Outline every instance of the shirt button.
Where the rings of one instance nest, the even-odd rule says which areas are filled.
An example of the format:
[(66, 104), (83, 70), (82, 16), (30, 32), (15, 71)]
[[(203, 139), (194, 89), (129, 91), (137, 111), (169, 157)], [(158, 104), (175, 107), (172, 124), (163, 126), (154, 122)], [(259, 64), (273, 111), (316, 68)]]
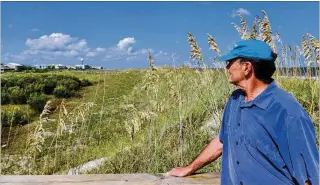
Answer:
[(243, 185), (243, 183), (244, 182), (240, 181), (240, 185)]
[(238, 164), (241, 162), (237, 161), (237, 165)]
[(240, 122), (238, 122), (238, 126), (240, 126)]
[(236, 145), (238, 145), (238, 142), (236, 142)]
[(282, 167), (282, 169), (286, 169), (288, 167), (286, 165)]

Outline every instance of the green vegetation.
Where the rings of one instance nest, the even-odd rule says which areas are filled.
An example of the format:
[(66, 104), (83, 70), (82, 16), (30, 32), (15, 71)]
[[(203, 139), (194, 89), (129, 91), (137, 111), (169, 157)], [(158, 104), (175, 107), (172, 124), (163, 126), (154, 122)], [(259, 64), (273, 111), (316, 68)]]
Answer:
[[(47, 104), (40, 117), (29, 121), (31, 123), (21, 127), (12, 127), (3, 130), (3, 144), (8, 145), (2, 149), (4, 166), (2, 174), (42, 174), (65, 173), (70, 169), (92, 160), (104, 157), (109, 158), (102, 166), (86, 173), (150, 173), (165, 172), (175, 166), (188, 164), (212, 137), (216, 136), (220, 127), (222, 113), (226, 100), (234, 88), (227, 81), (227, 77), (224, 71), (208, 70), (199, 71), (188, 68), (171, 69), (165, 67), (151, 70), (128, 70), (105, 74), (99, 74), (93, 86), (84, 87), (80, 92), (81, 98), (74, 97), (67, 99), (57, 100)], [(311, 116), (318, 131), (319, 111), (319, 106), (316, 102), (319, 98), (319, 87), (317, 81), (296, 79), (277, 78), (276, 80), (279, 85), (294, 94)], [(200, 171), (220, 171), (220, 159)], [(16, 156), (27, 156), (29, 160), (23, 159), (8, 160), (7, 155)], [(21, 167), (20, 160), (28, 161), (31, 168)], [(86, 74), (88, 79), (94, 74)]]
[[(1, 80), (1, 104), (4, 105), (10, 104), (13, 105), (23, 104), (27, 104), (35, 111), (39, 113), (43, 110), (46, 101), (50, 99), (50, 95), (53, 95), (57, 98), (69, 98), (78, 95), (77, 91), (86, 86), (93, 85), (89, 80), (85, 79), (80, 80), (79, 78), (72, 76), (63, 75), (55, 74), (29, 74), (5, 73)], [(4, 115), (2, 119), (3, 126), (10, 125), (22, 125), (27, 123), (27, 121), (30, 117), (22, 112), (18, 110), (12, 112), (6, 112), (6, 108), (1, 111), (1, 115)], [(13, 119), (8, 119), (8, 115), (15, 115)], [(11, 120), (11, 123), (7, 122)]]
[[(198, 45), (190, 32), (188, 36), (191, 47), (191, 56), (196, 62), (198, 69), (186, 67), (177, 68), (155, 67), (150, 51), (149, 54), (149, 69), (100, 72), (102, 71), (62, 71), (43, 73), (5, 73), (2, 78), (2, 100), (8, 104), (15, 103), (30, 104), (28, 105), (3, 105), (1, 114), (8, 124), (2, 129), (1, 174), (56, 174), (67, 173), (69, 169), (76, 167), (92, 160), (107, 157), (107, 161), (100, 166), (85, 173), (152, 173), (165, 172), (179, 165), (186, 165), (196, 157), (204, 146), (211, 138), (216, 136), (220, 128), (224, 106), (228, 98), (235, 87), (229, 84), (227, 74), (223, 69), (217, 70), (207, 69), (203, 62), (203, 58)], [(305, 74), (306, 79), (300, 79), (298, 69), (293, 71), (290, 79), (287, 72), (279, 69), (274, 77), (278, 85), (293, 94), (312, 118), (318, 137), (319, 127), (319, 83), (311, 78), (310, 66)], [(242, 15), (240, 16), (243, 29), (235, 25), (241, 37), (245, 39), (260, 37), (271, 45), (275, 50), (275, 44), (271, 37), (271, 28), (265, 12), (264, 19), (256, 19), (252, 31), (242, 32), (248, 29)], [(306, 53), (306, 59), (310, 60), (314, 59), (318, 42), (312, 36), (308, 35), (303, 41), (305, 50), (310, 49), (311, 53)], [(281, 55), (277, 64), (282, 61), (288, 65), (295, 63), (301, 59), (291, 57), (292, 52), (289, 56)], [(220, 171), (220, 159), (204, 168), (200, 172)], [(222, 55), (212, 35), (208, 34), (209, 47), (219, 55)], [(23, 117), (27, 114), (31, 117)]]
[(84, 86), (91, 85), (89, 81), (85, 79), (82, 81), (77, 78), (73, 76), (59, 75), (35, 74), (29, 75), (31, 74), (17, 75), (6, 75), (2, 78), (1, 83), (1, 100), (2, 104), (26, 104), (31, 95), (36, 96), (32, 93), (48, 94), (46, 95), (54, 94), (58, 97), (63, 98), (68, 98), (75, 95), (79, 89)]

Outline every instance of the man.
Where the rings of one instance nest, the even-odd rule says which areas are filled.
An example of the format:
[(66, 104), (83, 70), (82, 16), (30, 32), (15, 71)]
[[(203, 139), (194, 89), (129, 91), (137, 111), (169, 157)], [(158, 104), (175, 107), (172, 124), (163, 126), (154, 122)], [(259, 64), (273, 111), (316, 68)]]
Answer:
[(240, 88), (233, 92), (228, 101), (225, 108), (220, 132), (218, 137), (214, 138), (203, 150), (197, 158), (187, 166), (183, 167), (178, 167), (171, 170), (167, 175), (181, 177), (189, 175), (215, 160), (222, 155), (221, 185), (319, 185), (319, 155), (316, 143), (316, 139), (314, 126), (308, 115), (292, 95), (278, 87), (272, 77), (276, 69), (274, 61), (278, 57), (272, 50), (269, 45), (262, 41), (256, 40), (245, 40), (238, 43), (229, 54), (218, 58), (219, 61), (227, 61), (227, 68), (229, 72), (229, 82)]

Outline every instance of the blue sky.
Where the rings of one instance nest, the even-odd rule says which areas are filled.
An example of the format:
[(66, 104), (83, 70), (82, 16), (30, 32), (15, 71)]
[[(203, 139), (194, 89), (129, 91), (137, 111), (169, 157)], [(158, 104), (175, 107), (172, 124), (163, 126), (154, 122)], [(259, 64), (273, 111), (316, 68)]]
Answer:
[(319, 2), (1, 2), (1, 58), (3, 63), (12, 62), (30, 65), (39, 64), (80, 64), (83, 57), (85, 64), (100, 66), (113, 69), (134, 68), (143, 68), (148, 66), (147, 57), (147, 49), (152, 50), (156, 66), (169, 65), (179, 65), (188, 62), (193, 63), (189, 56), (190, 47), (187, 40), (187, 33), (191, 32), (196, 39), (203, 53), (205, 60), (209, 65), (216, 53), (208, 49), (206, 33), (210, 33), (216, 40), (222, 53), (226, 53), (240, 38), (237, 32), (231, 24), (233, 22), (240, 25), (239, 17), (234, 13), (240, 10), (251, 27), (255, 16), (263, 16), (261, 10), (265, 10), (268, 14), (272, 29), (279, 32), (283, 43), (293, 45), (301, 45), (302, 35), (309, 32), (319, 40)]

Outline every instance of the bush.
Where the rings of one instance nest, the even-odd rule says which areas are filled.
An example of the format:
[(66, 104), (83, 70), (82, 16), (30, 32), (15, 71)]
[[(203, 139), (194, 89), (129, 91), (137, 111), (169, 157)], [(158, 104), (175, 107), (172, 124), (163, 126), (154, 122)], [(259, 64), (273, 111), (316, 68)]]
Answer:
[(8, 91), (9, 99), (10, 103), (13, 104), (25, 104), (26, 102), (27, 97), (23, 89), (17, 86), (13, 86), (15, 87), (9, 87), (7, 93)]
[(88, 81), (90, 80), (84, 79), (81, 81), (81, 86), (83, 86), (83, 87), (92, 85), (92, 82)]
[(1, 104), (4, 105), (2, 104), (6, 104), (10, 103), (9, 94), (8, 96), (7, 89), (3, 87), (1, 89)]
[(72, 91), (68, 89), (61, 85), (59, 85), (54, 89), (53, 94), (58, 98), (68, 98), (74, 95), (75, 93)]
[(21, 86), (19, 87), (24, 88), (28, 85), (34, 84), (38, 82), (37, 81), (40, 79), (35, 76), (29, 75), (31, 76), (27, 76), (20, 78), (19, 78), (15, 81), (16, 85), (17, 86)]
[(43, 82), (44, 86), (44, 93), (47, 94), (52, 94), (52, 91), (53, 93), (55, 86), (56, 88), (57, 81), (54, 77), (50, 76), (46, 78), (45, 78)]
[(64, 86), (66, 89), (71, 90), (79, 90), (81, 85), (82, 84), (72, 79), (62, 79), (57, 82), (57, 86)]
[(44, 94), (36, 93), (32, 93), (29, 97), (27, 101), (27, 104), (34, 110), (38, 112), (41, 112), (43, 109), (46, 103), (46, 98)]
[(44, 92), (44, 86), (43, 84), (35, 83), (33, 84), (29, 84), (25, 86), (25, 92), (28, 96), (29, 95), (32, 93), (40, 93)]
[(28, 123), (30, 118), (29, 114), (31, 114), (28, 111), (23, 109), (23, 107), (19, 107), (15, 106), (9, 109), (1, 110), (1, 125), (4, 127), (15, 126), (20, 125), (24, 125)]
[[(43, 97), (42, 97), (35, 102), (38, 102), (34, 104), (34, 100), (29, 99), (32, 93), (45, 94), (49, 95), (53, 93), (56, 97), (67, 98), (76, 96), (80, 95), (74, 92), (78, 91), (82, 87), (92, 85), (92, 84), (88, 79), (80, 80), (79, 78), (72, 76), (61, 75), (51, 74), (28, 74), (26, 75), (12, 75), (2, 78), (1, 83), (1, 93), (2, 97), (1, 98), (2, 104), (28, 104), (37, 110), (40, 110), (40, 106), (42, 105)], [(33, 98), (36, 95), (32, 95)]]

